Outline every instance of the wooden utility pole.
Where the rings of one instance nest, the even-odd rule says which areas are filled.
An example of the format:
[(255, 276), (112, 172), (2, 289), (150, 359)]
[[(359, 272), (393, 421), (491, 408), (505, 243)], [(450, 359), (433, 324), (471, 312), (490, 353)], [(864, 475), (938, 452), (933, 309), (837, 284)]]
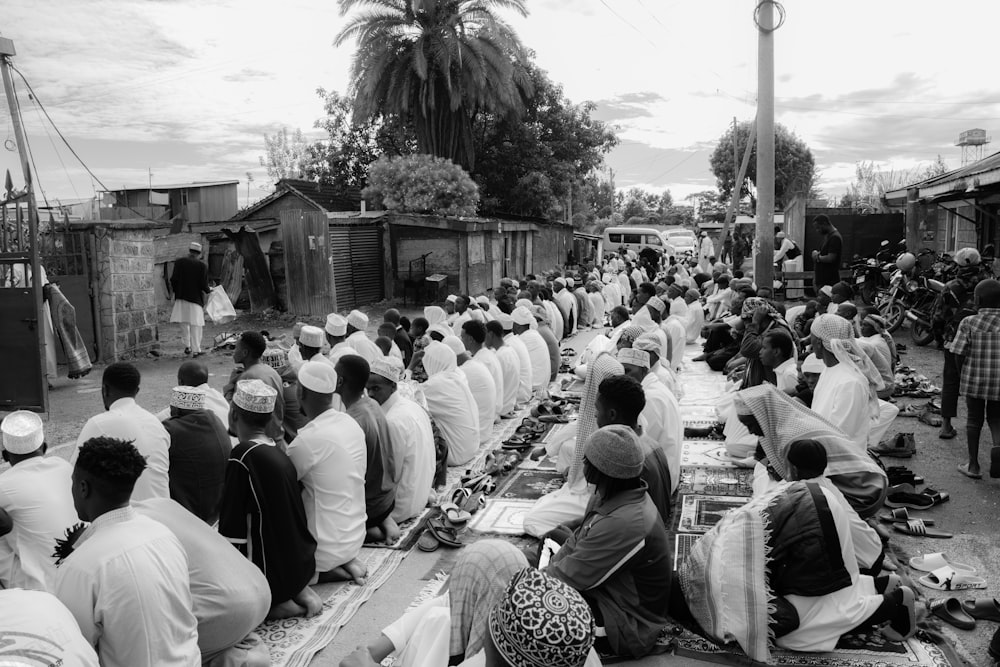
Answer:
[(763, 0), (757, 6), (758, 52), (757, 166), (756, 171), (757, 207), (756, 212), (756, 255), (754, 269), (754, 278), (758, 287), (773, 288), (774, 233), (773, 229), (775, 188), (774, 125), (774, 0)]
[[(40, 387), (43, 411), (48, 411), (47, 368), (45, 349), (44, 320), (42, 313), (43, 304), (38, 241), (38, 213), (34, 195), (33, 184), (26, 138), (24, 133), (12, 79), (10, 58), (16, 54), (13, 41), (0, 36), (0, 72), (11, 118), (25, 185), (28, 209), (29, 238), (31, 246), (26, 262), (30, 267), (32, 295), (35, 315), (34, 330), (36, 335), (37, 349), (41, 351), (39, 363)], [(26, 248), (18, 248), (19, 253), (25, 253)]]
[[(734, 187), (730, 203), (722, 229), (720, 238), (724, 239), (737, 212), (739, 202), (741, 198), (742, 185), (745, 179), (756, 136), (755, 132), (756, 124), (756, 119), (751, 122), (748, 134), (748, 140), (738, 172), (735, 176), (735, 180)], [(734, 133), (734, 147), (738, 137)]]

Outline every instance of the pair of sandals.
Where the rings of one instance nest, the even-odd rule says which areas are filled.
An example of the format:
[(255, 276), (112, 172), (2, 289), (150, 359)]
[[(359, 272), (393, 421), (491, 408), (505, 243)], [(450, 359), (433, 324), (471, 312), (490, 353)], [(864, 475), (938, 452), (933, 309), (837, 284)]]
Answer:
[(925, 478), (916, 475), (912, 470), (903, 466), (890, 466), (885, 469), (890, 486), (895, 486), (903, 484), (909, 484), (915, 486), (925, 483)]
[(510, 438), (502, 443), (501, 448), (506, 451), (523, 451), (531, 448), (533, 444), (542, 438), (548, 430), (549, 427), (541, 421), (542, 417), (536, 418), (528, 417), (523, 420), (521, 425), (517, 427), (514, 435)]
[(976, 570), (969, 565), (960, 563), (951, 563), (943, 552), (937, 552), (911, 558), (909, 564), (915, 570), (927, 573), (917, 579), (918, 583), (933, 590), (950, 591), (986, 589), (988, 584), (984, 578), (977, 576)]
[(971, 600), (960, 600), (954, 597), (949, 597), (932, 600), (928, 606), (930, 613), (959, 629), (968, 630), (975, 629), (977, 620), (984, 620), (1000, 623), (1000, 601), (994, 598), (983, 598)]
[(913, 485), (908, 483), (903, 483), (890, 488), (885, 503), (886, 507), (895, 509), (904, 508), (915, 510), (925, 510), (950, 500), (950, 493), (929, 488), (917, 493)]
[(935, 521), (930, 519), (911, 518), (906, 508), (892, 509), (888, 514), (879, 515), (879, 520), (884, 523), (892, 524), (894, 531), (914, 536), (937, 538), (951, 538), (954, 534), (934, 529)]

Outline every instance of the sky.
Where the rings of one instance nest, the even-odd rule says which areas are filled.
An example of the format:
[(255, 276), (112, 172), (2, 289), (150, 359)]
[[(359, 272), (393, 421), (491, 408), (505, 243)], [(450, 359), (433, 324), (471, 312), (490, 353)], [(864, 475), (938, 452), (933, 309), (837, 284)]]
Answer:
[[(321, 139), (313, 124), (323, 113), (317, 87), (348, 92), (353, 43), (335, 49), (333, 39), (344, 22), (335, 0), (45, 0), (16, 0), (5, 7), (0, 33), (16, 43), (15, 63), (72, 147), (106, 187), (238, 179), (240, 204), (266, 196), (272, 185), (260, 161), (264, 136), (285, 126)], [(981, 127), (990, 135), (1000, 124), (1000, 83), (992, 83), (993, 44), (976, 26), (1000, 24), (1000, 2), (953, 0), (946, 7), (925, 0), (784, 0), (785, 20), (775, 36), (775, 117), (813, 149), (824, 193), (838, 197), (846, 191), (858, 161), (871, 160), (899, 174), (924, 167), (940, 155), (951, 169), (960, 166), (959, 132)], [(535, 57), (572, 102), (594, 101), (594, 116), (616, 126), (621, 142), (606, 158), (617, 188), (669, 189), (676, 200), (715, 186), (708, 156), (733, 119), (750, 120), (756, 112), (757, 34), (752, 15), (757, 0), (527, 0), (528, 17), (503, 14)], [(89, 197), (100, 188), (62, 143), (19, 78), (14, 80), (42, 191), (50, 201)], [(2, 104), (0, 168), (11, 170), (16, 185), (22, 183), (9, 112)]]

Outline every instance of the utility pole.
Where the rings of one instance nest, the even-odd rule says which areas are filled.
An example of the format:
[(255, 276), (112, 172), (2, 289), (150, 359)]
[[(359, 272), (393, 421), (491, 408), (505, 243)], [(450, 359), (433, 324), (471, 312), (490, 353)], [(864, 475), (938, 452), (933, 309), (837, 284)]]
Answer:
[(616, 193), (614, 185), (614, 173), (613, 169), (609, 166), (608, 170), (609, 174), (609, 181), (611, 188), (611, 202), (610, 200), (611, 217), (613, 217), (615, 210), (615, 203)]
[(774, 15), (775, 0), (763, 0), (757, 6), (756, 21), (758, 29), (758, 77), (757, 152), (756, 186), (757, 191), (756, 230), (756, 253), (754, 275), (757, 286), (772, 289), (773, 282), (774, 230), (773, 232), (775, 175), (774, 144)]
[(740, 163), (738, 149), (738, 123), (735, 115), (733, 118), (733, 155), (734, 179), (739, 170)]
[[(40, 387), (43, 410), (48, 412), (47, 371), (44, 329), (45, 325), (42, 316), (43, 301), (38, 240), (38, 213), (34, 195), (34, 190), (26, 139), (21, 122), (18, 103), (16, 98), (11, 74), (12, 66), (10, 58), (16, 54), (13, 41), (0, 36), (0, 72), (11, 118), (25, 185), (28, 210), (30, 253), (25, 253), (26, 248), (18, 247), (18, 254), (29, 255), (23, 258), (30, 267), (32, 297), (35, 315), (34, 328), (37, 347), (41, 352), (39, 360)], [(15, 262), (12, 267), (21, 262)]]

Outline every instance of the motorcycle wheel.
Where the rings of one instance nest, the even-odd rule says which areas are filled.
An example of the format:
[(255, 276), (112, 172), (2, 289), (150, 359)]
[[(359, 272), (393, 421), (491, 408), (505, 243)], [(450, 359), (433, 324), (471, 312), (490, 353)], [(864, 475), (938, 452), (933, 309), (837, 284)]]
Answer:
[(925, 346), (934, 340), (934, 333), (931, 327), (925, 325), (919, 322), (913, 322), (911, 326), (911, 336), (914, 343), (919, 346)]
[(878, 288), (873, 281), (866, 281), (862, 286), (860, 293), (861, 298), (864, 304), (870, 306), (875, 304), (876, 297), (878, 292)]
[(888, 326), (887, 329), (889, 333), (893, 333), (900, 328), (905, 318), (905, 310), (901, 304), (897, 302), (887, 302), (879, 306), (879, 313), (885, 319)]

